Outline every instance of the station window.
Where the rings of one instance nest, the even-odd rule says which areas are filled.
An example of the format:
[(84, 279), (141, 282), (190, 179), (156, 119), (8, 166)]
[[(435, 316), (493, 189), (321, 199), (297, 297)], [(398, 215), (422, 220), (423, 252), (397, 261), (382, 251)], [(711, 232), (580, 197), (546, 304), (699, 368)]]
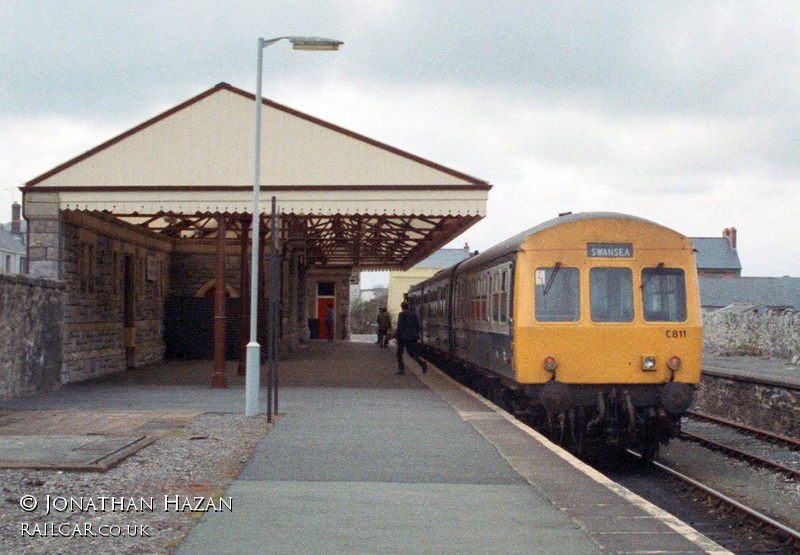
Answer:
[(565, 268), (558, 265), (547, 268), (536, 268), (535, 273), (535, 311), (537, 320), (545, 322), (556, 322), (575, 321), (579, 320), (580, 308), (579, 297), (580, 293), (579, 278), (579, 271), (575, 268)]
[(682, 269), (665, 268), (660, 266), (655, 268), (645, 268), (642, 272), (642, 289), (644, 316), (645, 321), (685, 321), (687, 316), (685, 277)]
[(632, 282), (632, 274), (630, 268), (591, 268), (590, 273), (590, 283), (591, 317), (594, 322), (631, 322), (634, 316)]

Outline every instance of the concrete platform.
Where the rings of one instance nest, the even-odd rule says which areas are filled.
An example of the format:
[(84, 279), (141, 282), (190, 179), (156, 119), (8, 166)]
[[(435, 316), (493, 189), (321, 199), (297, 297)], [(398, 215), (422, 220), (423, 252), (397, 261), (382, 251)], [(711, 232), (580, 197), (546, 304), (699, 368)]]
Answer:
[(0, 411), (0, 468), (18, 468), (51, 469), (79, 471), (106, 471), (137, 451), (151, 444), (164, 434), (201, 414), (195, 411), (116, 411), (94, 410), (33, 410)]
[(18, 468), (51, 469), (83, 471), (106, 471), (128, 456), (155, 441), (156, 437), (140, 436), (103, 436), (81, 435), (27, 435), (25, 436), (0, 436), (0, 468)]
[(313, 356), (283, 364), (282, 418), (257, 449), (226, 493), (233, 498), (233, 512), (207, 513), (176, 551), (180, 554), (219, 552), (247, 553), (725, 553), (723, 549), (678, 520), (603, 477), (493, 405), (474, 395), (431, 366), (429, 373), (395, 376), (394, 350), (367, 344), (329, 344), (322, 342), (307, 347)]
[(793, 389), (800, 389), (800, 366), (791, 364), (789, 360), (784, 359), (752, 356), (708, 356), (704, 355), (702, 363), (702, 371), (707, 374), (728, 377), (772, 385), (781, 386)]
[[(423, 376), (412, 363), (412, 374), (397, 376), (394, 348), (382, 349), (371, 343), (310, 341), (281, 364), (280, 418), (224, 494), (232, 499), (233, 511), (207, 513), (177, 549), (178, 554), (221, 552), (236, 553), (726, 553), (721, 548), (681, 522), (615, 484), (433, 368)], [(42, 435), (40, 449), (55, 448), (57, 435), (78, 435), (79, 427), (93, 425), (119, 435), (135, 435), (133, 429), (145, 436), (203, 412), (244, 413), (244, 384), (229, 364), (229, 389), (210, 389), (211, 363), (184, 362), (154, 367), (31, 397), (0, 401), (0, 435)]]

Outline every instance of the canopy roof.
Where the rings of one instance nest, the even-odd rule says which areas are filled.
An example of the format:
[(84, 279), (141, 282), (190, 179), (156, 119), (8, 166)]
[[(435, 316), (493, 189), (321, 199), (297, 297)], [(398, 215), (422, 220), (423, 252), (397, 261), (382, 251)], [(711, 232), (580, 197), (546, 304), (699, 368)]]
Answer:
[[(407, 268), (451, 240), (484, 216), (490, 184), (265, 99), (262, 110), (261, 175), (261, 216), (271, 211), (270, 197), (276, 196), (282, 240), (305, 240), (315, 264), (329, 266), (358, 266), (364, 269)], [(180, 241), (211, 241), (216, 231), (215, 213), (230, 214), (243, 230), (252, 215), (253, 186), (255, 96), (223, 82), (212, 88), (32, 180), (22, 188), (26, 202), (40, 195), (57, 195), (60, 209), (105, 213)]]

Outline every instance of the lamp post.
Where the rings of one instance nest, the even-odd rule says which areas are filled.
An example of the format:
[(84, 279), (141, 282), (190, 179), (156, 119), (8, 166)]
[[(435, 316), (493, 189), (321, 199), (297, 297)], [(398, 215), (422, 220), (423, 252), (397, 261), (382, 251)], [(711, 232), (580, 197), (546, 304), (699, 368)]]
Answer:
[(258, 412), (259, 401), (261, 348), (257, 339), (258, 307), (258, 261), (260, 213), (259, 203), (260, 199), (260, 166), (263, 52), (265, 48), (284, 39), (290, 41), (294, 50), (329, 51), (339, 50), (344, 45), (342, 41), (316, 37), (285, 36), (267, 40), (258, 38), (258, 57), (255, 118), (255, 164), (253, 194), (253, 209), (251, 265), (250, 308), (250, 340), (246, 348), (246, 389), (245, 410), (246, 416), (255, 416)]

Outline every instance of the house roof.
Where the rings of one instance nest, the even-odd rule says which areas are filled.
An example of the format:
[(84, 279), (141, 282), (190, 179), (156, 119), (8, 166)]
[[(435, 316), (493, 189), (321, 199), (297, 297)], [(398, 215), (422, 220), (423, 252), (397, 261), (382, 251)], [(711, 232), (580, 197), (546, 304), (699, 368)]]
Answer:
[(698, 270), (732, 270), (741, 271), (741, 265), (737, 251), (731, 245), (730, 241), (727, 237), (697, 238), (693, 237), (691, 240), (696, 251), (696, 259)]
[[(489, 183), (263, 98), (259, 211), (263, 217), (271, 212), (270, 196), (274, 196), (282, 219), (284, 239), (301, 233), (314, 247), (315, 259), (327, 266), (359, 266), (363, 269), (394, 269), (410, 267), (485, 216)], [(175, 238), (212, 237), (216, 226), (212, 216), (218, 213), (240, 216), (243, 223), (253, 211), (254, 119), (255, 95), (223, 82), (33, 179), (22, 188), (25, 206), (45, 195), (56, 195), (60, 209), (102, 212)]]
[(14, 235), (4, 229), (0, 229), (0, 251), (18, 254), (25, 256), (27, 250), (25, 245)]
[(734, 278), (712, 277), (700, 277), (699, 282), (701, 305), (705, 307), (723, 307), (733, 304), (747, 304), (762, 305), (770, 307), (791, 307), (795, 310), (800, 310), (800, 278), (784, 277), (740, 277)]

